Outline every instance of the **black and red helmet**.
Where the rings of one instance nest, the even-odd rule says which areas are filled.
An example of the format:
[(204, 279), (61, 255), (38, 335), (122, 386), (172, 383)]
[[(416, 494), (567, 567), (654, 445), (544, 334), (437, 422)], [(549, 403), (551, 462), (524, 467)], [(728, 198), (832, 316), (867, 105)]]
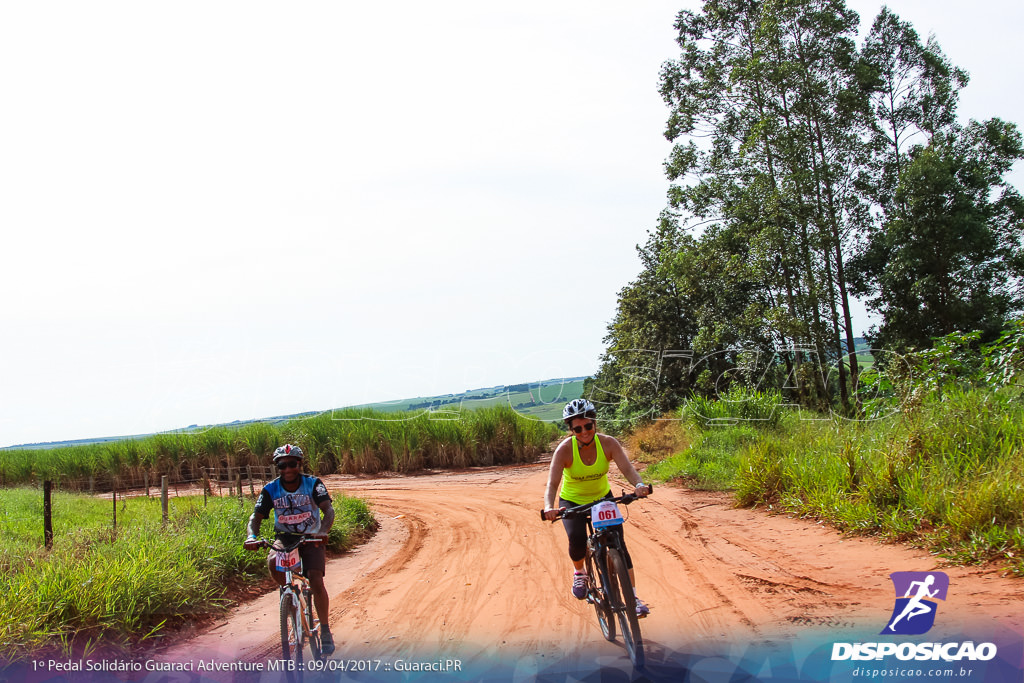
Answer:
[(278, 447), (273, 454), (273, 462), (277, 462), (279, 460), (285, 458), (294, 458), (300, 461), (303, 459), (303, 452), (300, 447), (289, 444), (285, 444), (285, 445)]

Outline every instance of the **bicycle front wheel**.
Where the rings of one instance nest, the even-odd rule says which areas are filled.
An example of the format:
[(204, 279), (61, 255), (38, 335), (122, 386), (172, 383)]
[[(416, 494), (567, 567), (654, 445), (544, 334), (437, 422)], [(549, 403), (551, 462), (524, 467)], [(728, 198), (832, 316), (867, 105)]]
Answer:
[(303, 677), (303, 647), (298, 600), (290, 591), (282, 594), (280, 605), (280, 617), (282, 652), (283, 659), (286, 663), (286, 672), (289, 683), (302, 683)]
[(614, 641), (616, 633), (615, 618), (610, 608), (609, 591), (609, 578), (607, 570), (598, 573), (595, 569), (595, 563), (589, 552), (586, 559), (586, 569), (588, 576), (590, 594), (589, 598), (593, 605), (604, 637), (609, 641)]
[(636, 612), (636, 601), (626, 564), (622, 556), (617, 549), (611, 548), (607, 551), (608, 556), (609, 572), (615, 576), (617, 585), (617, 595), (611, 596), (611, 603), (617, 615), (625, 646), (635, 667), (640, 669), (644, 663), (644, 653), (638, 618)]

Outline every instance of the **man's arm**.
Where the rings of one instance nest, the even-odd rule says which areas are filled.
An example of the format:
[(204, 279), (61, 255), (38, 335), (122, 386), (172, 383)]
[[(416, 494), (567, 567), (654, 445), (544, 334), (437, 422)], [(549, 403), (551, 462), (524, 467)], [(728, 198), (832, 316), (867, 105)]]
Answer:
[(323, 501), (319, 504), (319, 508), (322, 512), (322, 516), (319, 534), (326, 537), (333, 525), (335, 518), (335, 512), (331, 500), (329, 499)]
[(271, 498), (265, 486), (261, 491), (257, 499), (254, 511), (250, 517), (247, 526), (247, 538), (244, 545), (248, 550), (257, 547), (249, 542), (255, 540), (258, 535), (262, 521), (266, 519), (273, 507)]
[(266, 518), (264, 515), (258, 512), (254, 511), (252, 515), (250, 516), (247, 527), (247, 538), (244, 544), (246, 548), (251, 549), (257, 547), (252, 543), (257, 539), (262, 521)]

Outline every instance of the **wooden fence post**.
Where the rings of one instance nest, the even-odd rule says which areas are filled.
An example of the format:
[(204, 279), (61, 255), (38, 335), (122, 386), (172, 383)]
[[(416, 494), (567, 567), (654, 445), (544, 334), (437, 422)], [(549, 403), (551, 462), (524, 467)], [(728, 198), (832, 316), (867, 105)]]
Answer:
[(256, 496), (254, 489), (253, 474), (251, 465), (247, 465), (247, 473), (250, 487), (250, 491), (252, 498), (255, 498)]
[(150, 497), (149, 474), (147, 470), (144, 474), (144, 479), (145, 491), (147, 498)]
[(43, 485), (44, 503), (44, 543), (47, 550), (52, 549), (53, 536), (52, 523), (52, 511), (51, 496), (52, 482), (49, 480), (45, 480)]
[(161, 492), (162, 514), (163, 523), (166, 524), (168, 520), (168, 479), (167, 475), (162, 475), (161, 480)]
[(237, 489), (239, 501), (243, 503), (243, 495), (242, 478), (241, 469), (239, 466), (238, 472), (236, 476)]
[(112, 493), (113, 509), (113, 529), (116, 534), (117, 527), (117, 496), (116, 481), (113, 487)]
[(203, 468), (203, 485), (204, 505), (204, 509), (207, 505), (207, 501), (209, 489), (208, 470), (205, 468)]

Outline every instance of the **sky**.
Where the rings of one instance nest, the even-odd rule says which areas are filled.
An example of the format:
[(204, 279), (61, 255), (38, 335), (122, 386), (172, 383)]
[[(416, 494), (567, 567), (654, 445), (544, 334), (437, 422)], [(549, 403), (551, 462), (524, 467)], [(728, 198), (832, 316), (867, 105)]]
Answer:
[[(640, 272), (636, 251), (665, 205), (666, 108), (657, 91), (660, 65), (676, 55), (672, 25), (678, 9), (700, 7), (693, 1), (480, 3), (467, 1), (359, 3), (176, 2), (99, 1), (0, 4), (0, 87), (5, 99), (0, 121), (0, 445), (142, 433), (595, 372), (620, 289)], [(1018, 2), (893, 1), (889, 6), (925, 35), (933, 31), (949, 57), (973, 77), (961, 97), (961, 118), (1001, 118), (1024, 124), (1018, 34), (1024, 11)], [(881, 4), (849, 2), (868, 25)], [(862, 310), (854, 322), (859, 334), (871, 321)]]

